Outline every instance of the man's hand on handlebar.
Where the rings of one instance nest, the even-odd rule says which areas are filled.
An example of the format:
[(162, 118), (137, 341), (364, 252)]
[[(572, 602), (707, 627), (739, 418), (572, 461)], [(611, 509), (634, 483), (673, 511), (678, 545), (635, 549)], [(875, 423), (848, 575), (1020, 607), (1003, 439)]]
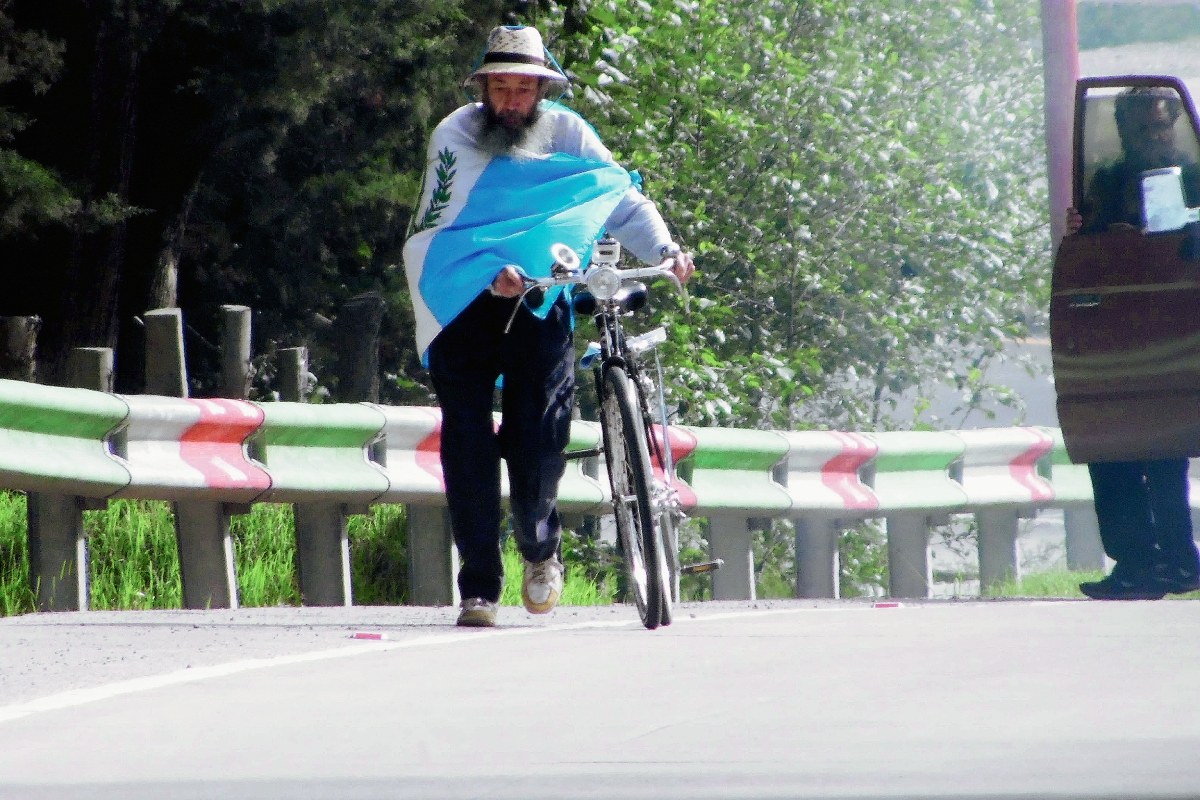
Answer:
[(513, 266), (508, 265), (496, 276), (491, 285), (491, 292), (495, 295), (505, 298), (516, 298), (524, 292), (526, 287), (525, 279)]
[(668, 268), (682, 284), (687, 282), (693, 273), (695, 268), (691, 255), (685, 252), (680, 252), (672, 256), (665, 258), (658, 266), (662, 268)]

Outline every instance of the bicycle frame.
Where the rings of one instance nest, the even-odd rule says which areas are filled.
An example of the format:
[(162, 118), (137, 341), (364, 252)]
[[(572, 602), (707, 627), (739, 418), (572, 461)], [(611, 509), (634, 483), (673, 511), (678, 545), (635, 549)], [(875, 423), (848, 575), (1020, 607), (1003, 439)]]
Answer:
[[(584, 272), (574, 251), (557, 244), (551, 249), (555, 264), (551, 277), (527, 280), (527, 291), (554, 286), (587, 285), (589, 292), (575, 309), (591, 315), (597, 327), (599, 342), (590, 346), (581, 367), (592, 367), (601, 408), (602, 450), (586, 451), (569, 456), (598, 455), (603, 452), (613, 492), (613, 510), (622, 547), (634, 597), (645, 627), (652, 629), (672, 622), (671, 605), (678, 600), (678, 549), (674, 531), (677, 519), (682, 517), (678, 498), (672, 487), (674, 472), (663, 408), (662, 435), (656, 436), (649, 398), (656, 394), (662, 404), (661, 368), (657, 387), (642, 363), (641, 354), (667, 338), (662, 327), (636, 337), (627, 337), (620, 318), (629, 313), (627, 303), (640, 297), (626, 292), (631, 279), (668, 276), (683, 290), (673, 273), (664, 266), (618, 269), (619, 247), (612, 240), (601, 240), (594, 249), (593, 269)], [(654, 461), (662, 468), (663, 480), (655, 476)]]

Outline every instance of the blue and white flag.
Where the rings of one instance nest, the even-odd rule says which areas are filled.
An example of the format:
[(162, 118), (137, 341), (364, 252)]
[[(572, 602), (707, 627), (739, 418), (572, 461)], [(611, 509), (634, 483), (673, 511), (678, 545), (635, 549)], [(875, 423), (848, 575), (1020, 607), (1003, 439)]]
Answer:
[[(510, 264), (531, 278), (549, 276), (552, 263), (550, 246), (561, 241), (577, 251), (585, 262), (605, 223), (632, 185), (630, 173), (608, 161), (557, 153), (543, 155), (521, 152), (519, 157), (493, 155), (477, 147), (469, 115), (456, 113), (437, 127), (428, 150), (430, 159), (412, 232), (404, 248), (404, 262), (416, 317), (417, 346), (425, 363), (428, 349), (435, 336), (491, 284), (497, 274)], [(548, 291), (544, 303), (534, 312), (543, 318), (563, 289)]]

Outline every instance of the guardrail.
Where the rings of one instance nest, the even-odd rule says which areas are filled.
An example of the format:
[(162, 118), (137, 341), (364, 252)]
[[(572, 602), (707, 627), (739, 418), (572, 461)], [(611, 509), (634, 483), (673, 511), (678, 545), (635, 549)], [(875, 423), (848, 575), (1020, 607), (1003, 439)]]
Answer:
[[(81, 511), (118, 496), (173, 500), (186, 607), (237, 607), (228, 519), (258, 501), (295, 504), (298, 571), (303, 603), (317, 605), (351, 604), (346, 518), (378, 502), (409, 505), (410, 593), (415, 604), (453, 603), (455, 562), (446, 516), (438, 449), (441, 418), (438, 408), (391, 408), (367, 403), (320, 405), (124, 396), (0, 380), (0, 487), (31, 492), (29, 519), (31, 580), (39, 584), (39, 608), (86, 608), (86, 550)], [(1044, 507), (1067, 510), (1068, 560), (1075, 567), (1103, 567), (1085, 466), (1070, 465), (1058, 430), (1014, 427), (952, 432), (783, 432), (671, 426), (667, 432), (679, 461), (677, 489), (690, 514), (707, 518), (712, 553), (727, 563), (713, 578), (714, 599), (754, 598), (752, 532), (770, 518), (792, 519), (796, 523), (797, 596), (836, 597), (838, 584), (837, 535), (842, 528), (868, 518), (886, 518), (892, 596), (926, 597), (932, 581), (928, 548), (931, 525), (942, 524), (953, 514), (975, 514), (979, 524), (981, 580), (985, 585), (1019, 573), (1016, 545), (1018, 519)], [(612, 500), (601, 460), (572, 461), (560, 485), (560, 506), (569, 514), (603, 514)], [(575, 422), (570, 449), (589, 449), (601, 440), (597, 423)]]

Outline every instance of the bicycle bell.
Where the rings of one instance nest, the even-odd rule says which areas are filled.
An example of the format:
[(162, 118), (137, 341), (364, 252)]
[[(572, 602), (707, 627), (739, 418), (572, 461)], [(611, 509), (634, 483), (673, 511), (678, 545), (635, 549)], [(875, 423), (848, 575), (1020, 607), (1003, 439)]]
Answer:
[(552, 272), (556, 274), (568, 274), (578, 272), (580, 267), (580, 260), (576, 252), (568, 245), (561, 243), (556, 243), (550, 247), (552, 257), (554, 261)]

